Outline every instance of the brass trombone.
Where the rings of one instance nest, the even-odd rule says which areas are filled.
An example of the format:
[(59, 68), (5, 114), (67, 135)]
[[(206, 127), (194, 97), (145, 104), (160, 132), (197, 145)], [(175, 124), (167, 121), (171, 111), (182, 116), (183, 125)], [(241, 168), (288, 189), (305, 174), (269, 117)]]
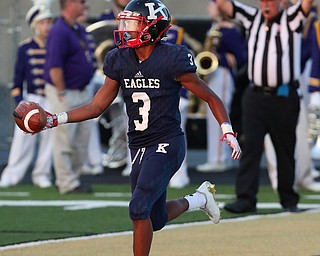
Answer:
[(217, 46), (220, 42), (221, 41), (222, 33), (218, 31), (215, 27), (213, 27), (208, 31), (204, 44), (204, 51), (200, 52), (195, 58), (195, 62), (197, 67), (197, 73), (204, 76), (208, 75), (213, 72), (218, 68), (219, 63), (217, 55), (212, 51), (213, 46)]
[(118, 25), (117, 21), (113, 20), (102, 20), (104, 21), (99, 21), (92, 24), (85, 29), (94, 37), (94, 38), (97, 45), (95, 52), (98, 64), (98, 68), (102, 71), (105, 56), (109, 50), (115, 47), (114, 41), (113, 38), (113, 32), (116, 28), (117, 30)]

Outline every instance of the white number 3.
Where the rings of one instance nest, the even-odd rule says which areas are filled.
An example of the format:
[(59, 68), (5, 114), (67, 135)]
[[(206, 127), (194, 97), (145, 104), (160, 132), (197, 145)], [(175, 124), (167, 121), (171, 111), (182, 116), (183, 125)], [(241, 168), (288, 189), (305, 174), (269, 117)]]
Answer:
[(146, 93), (142, 92), (134, 92), (132, 95), (132, 99), (134, 103), (137, 103), (139, 101), (143, 101), (143, 106), (141, 107), (139, 107), (139, 116), (140, 114), (142, 118), (140, 122), (140, 120), (134, 120), (135, 128), (135, 130), (140, 131), (147, 129), (148, 125), (149, 114), (150, 108), (150, 99), (149, 97)]
[(189, 62), (192, 67), (194, 64), (192, 53), (191, 55), (189, 52), (188, 56), (190, 61)]

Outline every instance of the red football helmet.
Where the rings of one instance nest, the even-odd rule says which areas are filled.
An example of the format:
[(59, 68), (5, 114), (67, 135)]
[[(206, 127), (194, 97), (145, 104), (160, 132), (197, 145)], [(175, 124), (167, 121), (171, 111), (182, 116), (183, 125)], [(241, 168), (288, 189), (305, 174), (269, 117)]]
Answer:
[(119, 14), (117, 18), (120, 22), (119, 29), (114, 31), (114, 40), (116, 45), (120, 48), (137, 48), (143, 45), (149, 44), (153, 44), (159, 41), (166, 33), (170, 26), (171, 21), (171, 17), (169, 11), (165, 5), (159, 0), (131, 0), (125, 8), (124, 11)]

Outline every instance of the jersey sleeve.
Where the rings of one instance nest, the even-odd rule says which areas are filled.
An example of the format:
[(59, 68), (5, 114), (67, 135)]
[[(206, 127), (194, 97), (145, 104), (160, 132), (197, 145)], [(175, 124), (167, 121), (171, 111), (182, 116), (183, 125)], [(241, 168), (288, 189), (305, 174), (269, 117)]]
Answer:
[(114, 80), (119, 81), (120, 79), (119, 74), (120, 68), (118, 63), (120, 62), (118, 61), (116, 61), (119, 57), (117, 53), (119, 52), (118, 48), (115, 48), (115, 49), (108, 51), (104, 61), (103, 70), (104, 74)]
[(174, 59), (174, 62), (172, 66), (172, 76), (175, 78), (179, 75), (183, 73), (195, 73), (197, 68), (194, 61), (194, 58), (190, 51), (184, 46), (179, 46), (178, 51)]

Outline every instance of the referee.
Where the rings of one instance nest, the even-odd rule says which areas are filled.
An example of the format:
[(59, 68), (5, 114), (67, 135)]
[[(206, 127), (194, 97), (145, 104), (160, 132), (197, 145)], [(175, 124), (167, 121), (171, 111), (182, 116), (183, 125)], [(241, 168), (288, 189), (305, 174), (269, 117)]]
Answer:
[(226, 0), (216, 0), (220, 10), (227, 15), (240, 21), (246, 29), (248, 37), (248, 74), (250, 85), (244, 94), (242, 103), (243, 111), (242, 119), (244, 140), (243, 141), (243, 154), (236, 180), (236, 187), (237, 201), (225, 205), (226, 210), (236, 213), (244, 213), (255, 212), (256, 208), (259, 179), (260, 162), (263, 151), (264, 139), (265, 135), (269, 133), (276, 151), (278, 171), (278, 192), (281, 204), (284, 210), (290, 212), (299, 212), (297, 206), (300, 196), (294, 191), (295, 165), (294, 154), (296, 139), (296, 128), (300, 105), (297, 91), (300, 72), (301, 34), (304, 23), (314, 0), (305, 0), (299, 1), (286, 10), (281, 9), (280, 0), (260, 0), (260, 9), (236, 1)]

